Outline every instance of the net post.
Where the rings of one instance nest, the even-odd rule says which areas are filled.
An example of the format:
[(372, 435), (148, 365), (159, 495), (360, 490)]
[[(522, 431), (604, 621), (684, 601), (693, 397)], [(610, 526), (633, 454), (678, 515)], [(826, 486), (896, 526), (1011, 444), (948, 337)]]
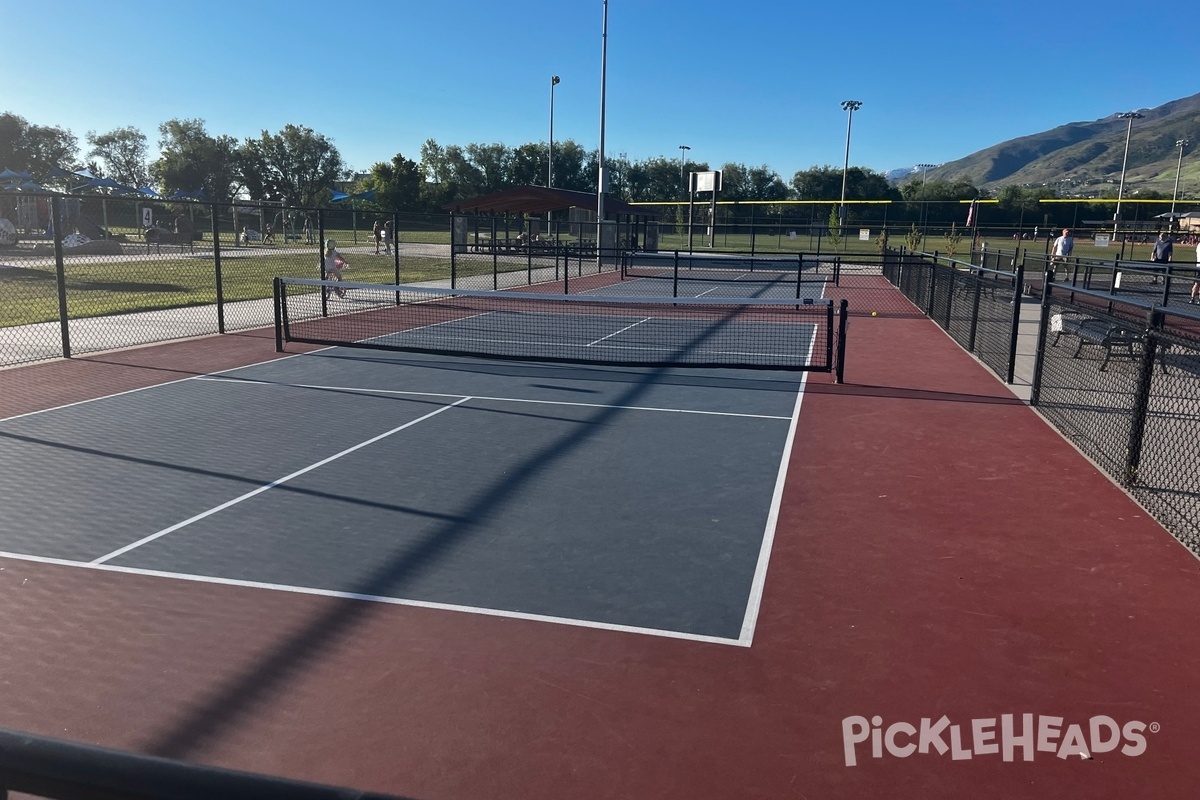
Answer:
[[(398, 286), (401, 282), (400, 267), (398, 213), (394, 212), (392, 214), (391, 240), (390, 244), (392, 248), (394, 257), (394, 270), (395, 282)], [(400, 304), (399, 294), (397, 294), (396, 305)], [(451, 248), (453, 251), (453, 241)]]
[(275, 327), (275, 346), (276, 352), (284, 352), (283, 337), (281, 302), (282, 281), (279, 276), (273, 277), (273, 307)]
[(840, 286), (841, 262), (841, 255), (839, 254), (835, 256), (833, 270), (834, 286)]
[(673, 264), (673, 288), (672, 297), (678, 297), (679, 267), (679, 251), (677, 248), (673, 254), (674, 263)]
[(835, 383), (840, 384), (844, 383), (844, 373), (846, 342), (846, 333), (848, 321), (848, 300), (844, 298), (839, 303), (840, 318), (838, 328), (837, 356), (835, 378)]

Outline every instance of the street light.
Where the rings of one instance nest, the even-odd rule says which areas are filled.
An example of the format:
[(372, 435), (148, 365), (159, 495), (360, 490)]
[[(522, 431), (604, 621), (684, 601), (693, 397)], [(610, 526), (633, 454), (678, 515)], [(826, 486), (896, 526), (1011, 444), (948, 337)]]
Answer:
[(605, 134), (606, 82), (608, 12), (608, 0), (603, 0), (601, 70), (600, 105), (600, 124), (598, 158), (598, 166), (596, 248), (596, 265), (598, 274), (603, 269), (602, 250), (604, 241), (605, 195), (607, 188), (607, 176), (605, 166)]
[(685, 187), (684, 182), (685, 152), (691, 150), (690, 146), (684, 145), (679, 145), (679, 149), (681, 150), (680, 163), (680, 183), (681, 195), (684, 195), (684, 191)]
[(848, 100), (841, 103), (841, 108), (848, 112), (848, 118), (844, 165), (840, 207), (839, 208), (839, 224), (844, 224), (846, 219), (845, 203), (850, 142), (851, 126), (853, 113), (861, 108), (863, 102), (855, 100)]
[(930, 168), (935, 168), (937, 164), (927, 164), (923, 163), (915, 166), (922, 170), (922, 189), (920, 198), (921, 202), (920, 208), (922, 227), (922, 243), (926, 235), (927, 225), (927, 215), (925, 199), (925, 192), (927, 176), (927, 170)]
[[(679, 149), (681, 150), (680, 163), (680, 184), (681, 196), (686, 197), (685, 193), (684, 182), (685, 152), (691, 150), (690, 146), (680, 144)], [(682, 225), (683, 211), (682, 206), (680, 206), (677, 216), (680, 226)]]
[[(1119, 186), (1116, 210), (1114, 217), (1114, 225), (1113, 238), (1115, 242), (1118, 237), (1118, 229), (1120, 218), (1120, 208), (1123, 195), (1123, 189), (1125, 180), (1129, 145), (1133, 120), (1143, 118), (1144, 115), (1135, 111), (1119, 113), (1118, 118), (1128, 119), (1127, 131), (1122, 168)], [(1122, 244), (1122, 256), (1124, 248)]]
[(547, 187), (552, 189), (553, 163), (553, 149), (554, 109), (554, 87), (561, 82), (559, 76), (555, 75), (551, 77), (550, 92), (549, 142), (548, 155), (548, 166)]
[(1171, 211), (1170, 224), (1173, 229), (1175, 220), (1175, 206), (1178, 192), (1183, 151), (1190, 143), (1188, 139), (1184, 138), (1177, 141), (1175, 144), (1180, 149), (1175, 182), (1172, 200)]

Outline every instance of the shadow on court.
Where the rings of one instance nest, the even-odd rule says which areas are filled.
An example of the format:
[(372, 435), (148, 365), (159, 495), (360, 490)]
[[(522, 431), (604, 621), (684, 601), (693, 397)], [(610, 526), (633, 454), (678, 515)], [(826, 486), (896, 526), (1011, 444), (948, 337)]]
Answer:
[[(193, 707), (178, 723), (147, 736), (146, 753), (169, 758), (185, 758), (247, 717), (266, 700), (317, 661), (327, 642), (337, 642), (371, 612), (370, 605), (350, 600), (338, 602), (294, 634), (274, 645), (257, 663), (232, 678)], [(597, 409), (586, 425), (580, 426), (529, 456), (493, 484), (465, 502), (462, 514), (443, 520), (439, 527), (408, 551), (386, 561), (351, 588), (350, 593), (366, 595), (387, 595), (405, 578), (431, 568), (462, 541), (484, 531), (476, 521), (487, 519), (516, 496), (519, 488), (554, 470), (567, 456), (585, 445), (594, 428), (625, 412), (617, 406), (632, 406), (667, 374), (670, 368), (662, 368), (627, 374), (628, 387), (606, 407)], [(732, 313), (680, 346), (675, 355), (683, 357), (716, 335), (731, 321)], [(602, 372), (608, 382), (614, 378), (610, 372)]]

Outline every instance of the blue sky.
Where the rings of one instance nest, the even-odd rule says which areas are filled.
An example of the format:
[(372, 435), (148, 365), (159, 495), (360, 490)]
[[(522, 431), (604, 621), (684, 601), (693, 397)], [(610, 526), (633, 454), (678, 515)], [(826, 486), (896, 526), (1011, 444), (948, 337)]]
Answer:
[[(843, 162), (847, 121), (841, 100), (862, 100), (853, 122), (850, 162), (877, 170), (948, 161), (1010, 138), (1134, 108), (1151, 107), (1198, 91), (1185, 77), (1197, 54), (1196, 33), (1164, 7), (1153, 14), (1111, 0), (986, 3), (925, 0), (848, 3), (800, 0), (609, 0), (605, 155), (679, 158), (681, 144), (690, 145), (689, 158), (717, 167), (727, 161), (770, 166), (788, 180), (797, 169)], [(571, 138), (590, 149), (599, 145), (602, 0), (429, 0), (152, 3), (0, 0), (6, 39), (0, 61), (0, 111), (16, 112), (31, 122), (68, 128), (79, 137), (131, 124), (146, 133), (155, 156), (158, 124), (170, 118), (203, 118), (210, 132), (244, 138), (297, 122), (332, 138), (349, 165), (360, 170), (399, 153), (418, 161), (421, 142), (518, 144), (548, 139), (550, 76), (562, 77), (555, 91), (555, 140)]]

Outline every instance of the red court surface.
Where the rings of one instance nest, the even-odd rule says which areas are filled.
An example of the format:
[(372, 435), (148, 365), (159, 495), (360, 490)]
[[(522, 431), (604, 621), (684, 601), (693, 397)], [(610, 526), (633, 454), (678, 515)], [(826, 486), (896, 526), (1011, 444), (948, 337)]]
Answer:
[[(1200, 641), (1192, 618), (1200, 602), (1200, 572), (1195, 558), (993, 376), (877, 277), (846, 276), (842, 288), (852, 307), (845, 385), (812, 375), (803, 402), (757, 628), (748, 648), (461, 613), (342, 600), (0, 559), (0, 726), (190, 761), (423, 798), (730, 798), (1193, 797), (1200, 778), (1200, 701), (1194, 688)], [(0, 417), (273, 357), (273, 341), (266, 334), (208, 339), (1, 372)]]

